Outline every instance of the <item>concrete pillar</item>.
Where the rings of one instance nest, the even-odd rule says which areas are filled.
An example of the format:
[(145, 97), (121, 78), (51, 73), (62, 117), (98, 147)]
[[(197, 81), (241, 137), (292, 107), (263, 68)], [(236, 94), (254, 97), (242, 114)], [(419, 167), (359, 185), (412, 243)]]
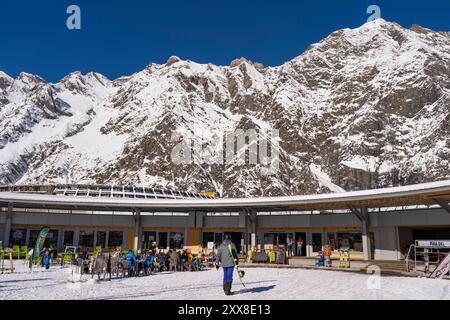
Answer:
[(78, 247), (79, 245), (80, 229), (80, 227), (76, 227), (74, 231), (74, 233), (73, 246), (74, 246)]
[(249, 249), (257, 246), (257, 238), (256, 234), (257, 230), (257, 214), (256, 210), (249, 210), (247, 214), (247, 228), (249, 236), (250, 244)]
[(313, 255), (312, 235), (312, 234), (310, 230), (307, 230), (306, 233), (306, 256), (310, 257), (311, 256)]
[(97, 245), (97, 230), (94, 230), (94, 234), (93, 247), (95, 249)]
[(6, 247), (4, 248), (9, 247), (9, 242), (11, 230), (12, 223), (13, 209), (13, 205), (12, 203), (8, 203), (8, 210), (6, 214), (6, 219), (4, 233), (3, 246)]
[(249, 246), (250, 241), (249, 238), (249, 234), (247, 226), (247, 212), (244, 210), (243, 210), (239, 212), (239, 216), (238, 227), (244, 229), (244, 232), (242, 240), (243, 240), (243, 244), (241, 241), (241, 245), (242, 249), (244, 252), (245, 253), (249, 250), (250, 244)]
[(322, 246), (321, 250), (323, 250), (324, 246), (327, 245), (328, 239), (328, 231), (326, 230), (322, 230), (321, 233)]
[(27, 247), (31, 247), (32, 244), (29, 243), (31, 230), (29, 229), (31, 228), (27, 228), (26, 234), (26, 238), (25, 243)]
[(140, 246), (141, 222), (140, 210), (139, 209), (135, 209), (137, 210), (134, 210), (134, 221), (135, 225), (134, 236), (134, 241), (133, 250), (136, 251), (138, 250)]
[(366, 207), (356, 208), (358, 207), (350, 206), (351, 205), (348, 206), (351, 212), (358, 218), (362, 225), (362, 237), (363, 253), (363, 257), (365, 261), (371, 260), (372, 259), (371, 248), (371, 243), (369, 227), (370, 227), (370, 217), (368, 213), (368, 211)]
[(131, 249), (129, 248), (128, 247), (128, 228), (123, 230), (123, 236), (122, 245), (122, 249)]
[(105, 249), (108, 249), (109, 247), (109, 230), (106, 230), (105, 246)]
[(257, 243), (256, 238), (256, 233), (254, 232), (252, 233), (251, 234), (251, 245), (252, 247), (256, 247)]
[(60, 251), (64, 250), (64, 228), (65, 227), (61, 226), (58, 228), (58, 232), (57, 247), (58, 251)]
[(364, 260), (367, 261), (372, 259), (371, 250), (371, 244), (369, 227), (370, 223), (367, 208), (362, 207), (364, 208), (361, 208), (361, 213), (363, 218), (362, 221), (362, 234), (363, 254)]
[[(184, 231), (184, 247), (187, 247), (188, 245), (188, 228), (189, 227), (185, 226)], [(202, 237), (201, 240), (203, 243), (203, 235), (200, 236)]]

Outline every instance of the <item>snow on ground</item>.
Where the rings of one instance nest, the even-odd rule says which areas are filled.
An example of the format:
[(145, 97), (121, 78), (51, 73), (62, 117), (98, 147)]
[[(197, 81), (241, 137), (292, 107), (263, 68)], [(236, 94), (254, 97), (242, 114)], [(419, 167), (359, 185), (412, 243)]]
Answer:
[(182, 299), (190, 300), (195, 299), (241, 299), (245, 300), (262, 299), (310, 300), (317, 299), (450, 299), (450, 282), (446, 280), (433, 280), (424, 278), (382, 277), (377, 281), (374, 276), (347, 272), (295, 269), (255, 268), (245, 268), (246, 274), (245, 278), (246, 288), (241, 285), (238, 279), (234, 280), (233, 291), (240, 293), (230, 297), (224, 296), (222, 289), (222, 270), (211, 270), (200, 272), (161, 273), (146, 277), (114, 279), (110, 281), (97, 281), (88, 276), (83, 276), (82, 283), (71, 279), (79, 279), (79, 275), (72, 278), (71, 268), (52, 267), (48, 270), (36, 267), (31, 274), (20, 261), (16, 266), (17, 272), (13, 274), (6, 273), (0, 275), (0, 300), (9, 299), (144, 299), (160, 300), (165, 299), (177, 300)]

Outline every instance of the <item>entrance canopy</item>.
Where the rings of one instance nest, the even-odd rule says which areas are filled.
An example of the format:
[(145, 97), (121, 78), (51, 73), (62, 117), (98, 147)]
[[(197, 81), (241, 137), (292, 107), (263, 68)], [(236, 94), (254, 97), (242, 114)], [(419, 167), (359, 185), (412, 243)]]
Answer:
[(111, 198), (96, 198), (88, 196), (72, 196), (41, 194), (35, 194), (19, 192), (0, 192), (0, 205), (4, 207), (11, 206), (18, 208), (54, 209), (69, 210), (105, 211), (128, 211), (137, 210), (145, 212), (184, 212), (195, 211), (218, 212), (234, 212), (244, 210), (252, 210), (260, 212), (329, 210), (348, 209), (352, 207), (379, 208), (406, 206), (429, 205), (438, 204), (443, 208), (450, 212), (450, 180), (389, 188), (349, 192), (298, 196), (250, 198), (222, 199), (133, 199)]

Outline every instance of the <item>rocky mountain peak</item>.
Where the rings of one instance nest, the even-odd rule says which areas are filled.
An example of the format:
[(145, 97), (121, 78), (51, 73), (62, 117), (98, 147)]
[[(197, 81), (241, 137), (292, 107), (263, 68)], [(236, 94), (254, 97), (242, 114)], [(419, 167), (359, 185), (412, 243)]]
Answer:
[(0, 72), (0, 89), (5, 89), (11, 85), (14, 79), (5, 73), (1, 71)]
[(182, 60), (178, 57), (176, 56), (172, 56), (170, 57), (169, 57), (166, 63), (166, 66), (170, 66)]
[[(450, 39), (448, 34), (417, 27), (406, 29), (397, 24), (381, 20), (376, 20), (354, 29), (344, 29), (333, 33), (292, 60), (278, 67), (267, 68), (244, 58), (233, 60), (228, 67), (200, 64), (171, 56), (164, 65), (150, 64), (145, 70), (112, 81), (97, 73), (72, 73), (57, 83), (41, 85), (46, 82), (30, 75), (14, 80), (14, 84), (5, 86), (0, 94), (0, 183), (20, 183), (65, 182), (67, 171), (71, 183), (112, 183), (149, 185), (154, 184), (193, 191), (217, 190), (227, 197), (247, 196), (288, 195), (385, 187), (450, 178)], [(272, 136), (279, 141), (279, 166), (273, 174), (265, 175), (263, 163), (249, 164), (241, 159), (249, 157), (245, 148), (237, 150), (231, 158), (220, 158), (223, 137), (230, 133), (246, 132), (253, 135), (254, 129), (264, 142)], [(175, 162), (172, 157), (174, 150), (183, 146), (183, 142), (192, 147), (187, 162)], [(17, 90), (16, 85), (26, 83), (30, 90)], [(8, 84), (12, 80), (0, 74), (0, 82)]]

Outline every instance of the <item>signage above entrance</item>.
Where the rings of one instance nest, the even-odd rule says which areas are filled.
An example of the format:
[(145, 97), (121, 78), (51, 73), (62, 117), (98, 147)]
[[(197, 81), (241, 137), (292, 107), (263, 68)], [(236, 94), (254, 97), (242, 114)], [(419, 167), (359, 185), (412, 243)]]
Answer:
[(450, 248), (450, 240), (416, 240), (416, 247), (427, 248)]

